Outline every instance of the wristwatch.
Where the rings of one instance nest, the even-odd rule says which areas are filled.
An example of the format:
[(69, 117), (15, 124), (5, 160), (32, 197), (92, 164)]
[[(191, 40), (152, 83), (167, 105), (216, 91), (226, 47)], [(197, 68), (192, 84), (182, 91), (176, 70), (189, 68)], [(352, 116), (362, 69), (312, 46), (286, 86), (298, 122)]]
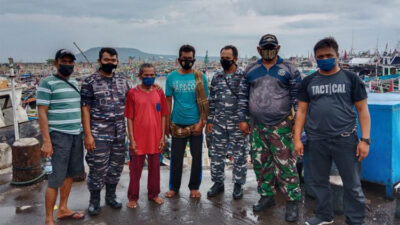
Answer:
[(371, 138), (360, 138), (360, 141), (362, 141), (368, 144), (369, 146), (372, 142)]

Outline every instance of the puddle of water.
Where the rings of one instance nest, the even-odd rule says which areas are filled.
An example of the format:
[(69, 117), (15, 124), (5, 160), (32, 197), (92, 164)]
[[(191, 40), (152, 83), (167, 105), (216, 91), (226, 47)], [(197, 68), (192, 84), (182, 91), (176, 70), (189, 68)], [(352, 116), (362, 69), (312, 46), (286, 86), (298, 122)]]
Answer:
[(28, 213), (29, 213), (33, 212), (35, 208), (33, 206), (29, 205), (24, 205), (26, 206), (16, 207), (15, 213), (17, 214)]
[(23, 195), (21, 195), (14, 198), (15, 201), (24, 201), (32, 198), (29, 196)]

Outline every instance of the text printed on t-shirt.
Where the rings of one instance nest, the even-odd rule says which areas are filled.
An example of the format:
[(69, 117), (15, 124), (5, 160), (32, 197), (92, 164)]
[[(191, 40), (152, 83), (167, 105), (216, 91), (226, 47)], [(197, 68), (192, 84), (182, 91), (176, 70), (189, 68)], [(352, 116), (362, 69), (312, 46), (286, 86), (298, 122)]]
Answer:
[(346, 84), (334, 84), (330, 83), (330, 84), (321, 85), (311, 86), (312, 92), (313, 95), (332, 94), (340, 93), (341, 95), (342, 93), (345, 94), (346, 92)]

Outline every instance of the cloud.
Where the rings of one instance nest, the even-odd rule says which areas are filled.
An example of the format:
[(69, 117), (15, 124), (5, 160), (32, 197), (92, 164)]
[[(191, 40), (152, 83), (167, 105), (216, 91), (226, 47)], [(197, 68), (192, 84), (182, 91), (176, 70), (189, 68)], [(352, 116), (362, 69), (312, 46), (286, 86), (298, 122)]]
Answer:
[(10, 55), (22, 61), (43, 61), (54, 54), (57, 49), (65, 47), (75, 49), (71, 42), (76, 41), (82, 49), (99, 46), (134, 47), (147, 52), (169, 54), (175, 54), (181, 44), (189, 43), (195, 46), (200, 55), (204, 55), (207, 49), (210, 55), (218, 55), (221, 47), (227, 44), (236, 44), (242, 57), (258, 54), (255, 49), (261, 36), (266, 33), (275, 33), (282, 45), (281, 55), (288, 57), (294, 55), (307, 55), (317, 40), (330, 35), (336, 37), (342, 48), (351, 48), (353, 39), (353, 47), (360, 50), (375, 48), (378, 35), (381, 49), (387, 41), (393, 47), (400, 37), (400, 25), (396, 19), (400, 1), (392, 0), (366, 0), (361, 3), (357, 1), (339, 0), (330, 2), (318, 0), (301, 1), (293, 0), (270, 1), (260, 0), (161, 0), (144, 1), (134, 0), (93, 0), (60, 2), (52, 0), (33, 1), (29, 0), (0, 0), (0, 25), (4, 31), (0, 37), (0, 62), (5, 61)]

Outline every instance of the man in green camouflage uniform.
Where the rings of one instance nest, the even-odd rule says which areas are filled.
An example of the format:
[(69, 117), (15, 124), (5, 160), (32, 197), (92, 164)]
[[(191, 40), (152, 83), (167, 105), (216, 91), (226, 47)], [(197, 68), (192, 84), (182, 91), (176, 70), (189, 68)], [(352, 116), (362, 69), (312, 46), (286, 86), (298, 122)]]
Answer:
[(293, 150), (293, 145), (291, 137), (292, 125), (290, 119), (287, 119), (277, 125), (266, 126), (261, 124), (255, 124), (251, 139), (251, 143), (252, 151), (251, 155), (255, 173), (258, 181), (264, 181), (259, 184), (258, 191), (262, 196), (273, 196), (275, 193), (275, 187), (276, 183), (281, 184), (280, 188), (283, 193), (288, 195), (289, 200), (300, 200), (300, 194), (298, 176), (296, 168), (296, 157)]
[[(253, 207), (254, 211), (261, 211), (274, 205), (275, 186), (278, 185), (283, 194), (286, 196), (286, 210), (285, 217), (286, 221), (293, 222), (298, 219), (298, 202), (301, 197), (298, 175), (296, 165), (296, 156), (294, 152), (292, 138), (292, 110), (296, 110), (297, 104), (296, 97), (298, 88), (301, 82), (300, 74), (294, 65), (284, 60), (277, 55), (280, 48), (276, 36), (268, 34), (262, 37), (259, 43), (258, 50), (262, 58), (246, 68), (245, 75), (240, 82), (239, 99), (238, 104), (239, 126), (240, 130), (246, 134), (250, 134), (252, 129), (251, 140), (251, 154), (258, 183), (258, 191), (262, 198)], [(251, 117), (252, 125), (250, 130), (248, 123), (249, 116)]]

